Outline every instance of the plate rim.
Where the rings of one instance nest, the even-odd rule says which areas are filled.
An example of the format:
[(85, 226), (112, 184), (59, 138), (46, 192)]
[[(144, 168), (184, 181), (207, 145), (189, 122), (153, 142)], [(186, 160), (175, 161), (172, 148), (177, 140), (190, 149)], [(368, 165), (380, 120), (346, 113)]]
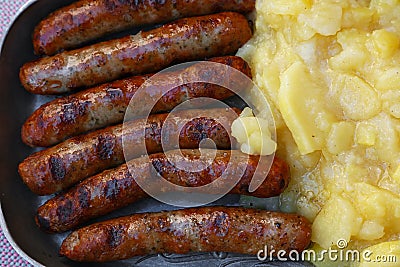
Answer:
[[(4, 215), (2, 210), (1, 199), (0, 202), (0, 228), (1, 228), (6, 239), (14, 250), (25, 260), (32, 265), (36, 267), (45, 267), (45, 265), (43, 265), (32, 258), (28, 255), (18, 246), (12, 237), (7, 226)], [(35, 1), (37, 0), (32, 0)]]
[[(2, 208), (1, 198), (0, 200), (0, 227), (6, 239), (14, 250), (20, 256), (30, 264), (37, 267), (46, 267), (35, 260), (25, 253), (14, 240), (12, 237), (7, 225)], [(11, 16), (9, 25), (7, 25), (0, 39), (0, 59), (3, 52), (3, 47), (6, 39), (12, 27), (21, 14), (29, 7), (33, 4), (39, 0), (28, 0), (19, 8), (15, 14)]]

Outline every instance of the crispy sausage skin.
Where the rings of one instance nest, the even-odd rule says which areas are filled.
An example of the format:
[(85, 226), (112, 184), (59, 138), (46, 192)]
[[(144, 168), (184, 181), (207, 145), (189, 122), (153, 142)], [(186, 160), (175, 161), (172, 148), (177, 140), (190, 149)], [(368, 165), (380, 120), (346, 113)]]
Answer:
[(52, 55), (61, 50), (78, 47), (80, 45), (110, 33), (144, 25), (155, 24), (166, 22), (181, 18), (204, 15), (226, 11), (233, 11), (241, 13), (247, 13), (253, 11), (255, 4), (255, 0), (209, 0), (205, 1), (191, 0), (177, 0), (155, 1), (151, 0), (139, 1), (101, 0), (81, 0), (60, 9), (52, 13), (38, 24), (34, 30), (33, 39), (34, 50), (36, 54), (41, 54)]
[[(140, 178), (152, 183), (148, 177), (157, 174), (149, 170), (151, 163), (163, 178), (175, 184), (187, 187), (195, 187), (205, 185), (219, 178), (227, 168), (229, 161), (233, 164), (231, 175), (220, 179), (234, 179), (241, 178), (237, 185), (229, 192), (233, 194), (249, 195), (264, 198), (280, 195), (288, 185), (290, 174), (288, 165), (281, 159), (275, 158), (269, 173), (264, 172), (266, 178), (258, 189), (250, 194), (248, 190), (250, 182), (259, 163), (259, 156), (248, 156), (236, 150), (231, 151), (217, 150), (216, 156), (212, 164), (200, 172), (191, 172), (184, 170), (180, 170), (169, 162), (165, 154), (161, 153), (150, 155), (149, 159), (143, 157), (134, 159), (129, 164), (134, 171), (129, 173), (128, 166), (124, 164), (112, 170), (108, 170), (85, 180), (68, 191), (49, 200), (38, 209), (36, 219), (38, 226), (45, 231), (53, 233), (67, 231), (92, 218), (103, 215), (148, 196), (134, 180)], [(182, 157), (178, 151), (173, 151), (169, 156), (175, 162), (193, 164), (200, 158), (199, 150), (181, 150)], [(158, 190), (162, 192), (166, 191), (157, 182)]]
[[(19, 173), (26, 185), (35, 193), (39, 195), (48, 195), (67, 188), (83, 179), (108, 168), (115, 167), (125, 161), (122, 141), (123, 135), (129, 143), (125, 148), (125, 154), (129, 160), (147, 153), (151, 154), (163, 151), (161, 136), (163, 128), (165, 132), (164, 140), (170, 140), (179, 135), (179, 144), (181, 148), (198, 148), (200, 141), (206, 138), (212, 139), (218, 148), (227, 149), (231, 147), (231, 142), (230, 127), (240, 110), (233, 108), (234, 112), (226, 109), (184, 110), (171, 114), (165, 124), (168, 114), (160, 114), (150, 115), (148, 119), (139, 119), (127, 122), (125, 126), (119, 125), (113, 126), (69, 139), (53, 147), (32, 154), (19, 165)], [(142, 150), (142, 145), (145, 141), (147, 152)], [(178, 132), (177, 125), (184, 125), (180, 132)], [(145, 130), (145, 140), (141, 139)], [(166, 149), (175, 149), (171, 147)]]
[[(22, 128), (21, 134), (23, 142), (30, 146), (47, 147), (58, 143), (68, 138), (91, 130), (95, 130), (107, 126), (122, 122), (126, 110), (133, 95), (138, 91), (141, 86), (151, 75), (145, 75), (143, 76), (137, 76), (113, 82), (85, 90), (72, 95), (56, 99), (45, 104), (38, 109), (27, 119)], [(202, 83), (193, 83), (174, 88), (158, 101), (153, 110), (154, 113), (166, 112), (187, 100), (198, 97), (207, 97), (222, 100), (232, 96), (233, 92), (225, 88), (214, 84)], [(211, 58), (209, 61), (226, 65), (240, 71), (251, 79), (251, 70), (248, 64), (242, 58), (234, 56)], [(182, 73), (162, 73), (160, 79), (165, 83), (158, 86), (162, 91), (164, 87), (168, 89), (170, 84), (176, 84), (176, 80), (181, 79)], [(190, 75), (190, 77), (200, 77), (201, 73), (196, 64), (184, 70), (185, 75)], [(222, 79), (230, 79), (229, 74), (218, 70), (214, 74)], [(139, 115), (147, 110), (146, 104), (135, 108), (138, 115)], [(142, 93), (143, 99), (151, 99), (154, 93), (150, 91)]]
[(172, 253), (183, 254), (191, 252), (206, 252), (219, 251), (254, 255), (266, 246), (270, 251), (275, 250), (274, 257), (279, 250), (283, 250), (288, 253), (293, 250), (302, 251), (310, 244), (311, 232), (311, 224), (303, 217), (299, 215), (236, 207), (201, 207), (165, 212), (137, 214), (110, 220), (88, 226), (73, 232), (62, 243), (60, 254), (76, 261), (89, 262), (103, 262), (124, 259), (141, 255), (160, 253)]
[(187, 18), (179, 20), (156, 29), (145, 32), (141, 32), (135, 35), (96, 44), (76, 50), (67, 51), (51, 57), (42, 58), (33, 62), (26, 63), (20, 70), (20, 81), (28, 91), (38, 94), (58, 94), (72, 91), (77, 88), (91, 86), (120, 78), (127, 75), (134, 75), (152, 72), (162, 69), (173, 63), (202, 59), (209, 57), (233, 54), (251, 38), (252, 31), (246, 18), (238, 13), (226, 12), (207, 16)]

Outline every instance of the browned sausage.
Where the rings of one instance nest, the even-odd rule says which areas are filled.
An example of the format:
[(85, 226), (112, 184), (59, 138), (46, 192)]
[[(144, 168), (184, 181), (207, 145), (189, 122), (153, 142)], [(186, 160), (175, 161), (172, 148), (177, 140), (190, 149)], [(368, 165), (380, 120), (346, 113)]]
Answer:
[(300, 251), (306, 249), (310, 242), (311, 234), (311, 225), (306, 218), (295, 214), (287, 214), (262, 210), (233, 207), (204, 207), (165, 212), (137, 214), (110, 220), (91, 225), (71, 233), (63, 242), (59, 253), (75, 261), (90, 262), (103, 262), (124, 259), (141, 255), (160, 253), (172, 253), (183, 254), (191, 252), (206, 252), (219, 251), (255, 255), (260, 250), (267, 246), (269, 252), (276, 251), (272, 254), (276, 257), (279, 250), (283, 250), (287, 253), (293, 250)]
[[(19, 173), (26, 185), (35, 193), (39, 195), (51, 194), (67, 188), (83, 179), (108, 168), (117, 166), (125, 161), (122, 141), (123, 135), (129, 142), (129, 146), (124, 147), (127, 160), (146, 154), (141, 145), (145, 141), (141, 138), (145, 130), (145, 140), (148, 154), (164, 151), (161, 142), (162, 128), (165, 132), (164, 140), (169, 140), (179, 135), (180, 148), (198, 148), (200, 141), (206, 138), (212, 139), (218, 148), (227, 149), (231, 147), (230, 126), (237, 117), (238, 109), (231, 111), (227, 109), (207, 109), (205, 110), (186, 110), (173, 113), (164, 124), (168, 114), (162, 114), (150, 115), (148, 119), (140, 119), (127, 122), (125, 129), (120, 125), (110, 127), (69, 139), (53, 147), (35, 153), (19, 164)], [(178, 134), (176, 125), (184, 125), (182, 129)]]
[(62, 49), (74, 48), (82, 44), (110, 33), (144, 25), (161, 23), (171, 21), (179, 18), (203, 15), (225, 11), (233, 11), (241, 13), (247, 13), (253, 11), (255, 4), (255, 0), (208, 0), (204, 1), (192, 0), (174, 0), (156, 1), (152, 0), (138, 1), (104, 0), (81, 0), (60, 9), (52, 13), (35, 28), (33, 36), (33, 42), (35, 53), (51, 55)]
[(238, 13), (227, 12), (212, 15), (182, 19), (147, 32), (141, 32), (136, 35), (104, 42), (79, 49), (61, 53), (52, 57), (43, 58), (33, 62), (27, 63), (20, 69), (20, 79), (24, 87), (30, 92), (40, 94), (58, 94), (68, 92), (80, 87), (91, 86), (120, 78), (127, 75), (133, 75), (152, 72), (162, 69), (173, 63), (189, 61), (209, 57), (233, 54), (251, 38), (252, 32), (247, 20), (244, 16)]
[[(129, 172), (126, 163), (113, 170), (108, 170), (87, 179), (68, 191), (49, 200), (38, 209), (36, 220), (39, 227), (48, 232), (61, 232), (69, 230), (92, 218), (103, 215), (119, 208), (123, 207), (147, 196), (136, 182), (137, 177), (149, 177), (155, 173), (150, 171), (151, 164), (159, 171), (164, 178), (175, 184), (187, 187), (195, 187), (207, 184), (217, 179), (227, 168), (229, 161), (234, 165), (229, 177), (220, 179), (233, 179), (242, 178), (239, 182), (229, 193), (234, 194), (248, 195), (265, 198), (279, 195), (287, 187), (289, 180), (289, 167), (282, 159), (275, 158), (269, 173), (265, 173), (266, 178), (258, 189), (250, 194), (248, 190), (249, 184), (259, 163), (259, 156), (248, 156), (236, 150), (231, 151), (217, 150), (215, 159), (209, 167), (200, 172), (190, 172), (186, 170), (179, 170), (167, 160), (166, 156), (162, 153), (150, 155), (150, 161), (146, 158), (133, 159), (130, 163), (133, 172)], [(172, 151), (170, 156), (175, 162), (193, 164), (199, 160), (200, 154), (198, 150), (180, 150), (184, 157), (177, 151)], [(157, 182), (158, 189), (161, 193), (166, 191)], [(150, 179), (142, 178), (150, 183)], [(242, 175), (241, 170), (246, 170)]]
[[(26, 121), (22, 128), (21, 136), (23, 141), (30, 146), (40, 146), (45, 147), (53, 145), (62, 141), (69, 137), (110, 125), (122, 122), (126, 110), (130, 100), (140, 87), (151, 75), (138, 76), (117, 81), (82, 91), (75, 94), (57, 99), (45, 104), (35, 111)], [(153, 110), (156, 113), (168, 111), (187, 100), (197, 97), (207, 97), (221, 100), (232, 96), (233, 92), (225, 88), (214, 84), (202, 83), (192, 83), (187, 85), (174, 88), (169, 93), (159, 100)], [(182, 72), (160, 74), (164, 83), (159, 85), (159, 90), (169, 89), (168, 84), (176, 84), (176, 80), (182, 79), (181, 77), (183, 73), (192, 77), (201, 77), (200, 69), (197, 68), (198, 64), (186, 69)], [(211, 58), (210, 61), (223, 64), (238, 70), (251, 78), (251, 70), (246, 62), (239, 57), (233, 56)], [(214, 74), (222, 79), (232, 80), (228, 72), (219, 69)], [(145, 104), (135, 107), (138, 115), (139, 115), (149, 108)], [(149, 91), (141, 95), (145, 99), (151, 99), (155, 94)]]

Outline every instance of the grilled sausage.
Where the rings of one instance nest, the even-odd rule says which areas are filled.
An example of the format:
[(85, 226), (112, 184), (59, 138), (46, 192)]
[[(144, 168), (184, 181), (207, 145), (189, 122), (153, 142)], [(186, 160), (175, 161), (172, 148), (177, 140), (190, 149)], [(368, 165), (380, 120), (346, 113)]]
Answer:
[(120, 78), (127, 75), (135, 75), (157, 71), (173, 63), (202, 59), (215, 56), (233, 54), (250, 39), (252, 32), (247, 20), (244, 16), (238, 13), (227, 12), (212, 15), (182, 19), (153, 30), (122, 38), (104, 42), (79, 49), (61, 53), (52, 57), (43, 58), (33, 62), (27, 63), (20, 69), (20, 79), (24, 87), (30, 92), (40, 94), (58, 94), (68, 92), (80, 87), (91, 86)]
[[(161, 136), (163, 130), (166, 135), (162, 140), (170, 140), (179, 135), (179, 144), (181, 148), (198, 148), (200, 141), (206, 138), (212, 139), (218, 148), (227, 149), (231, 147), (230, 128), (233, 120), (237, 118), (238, 109), (229, 110), (225, 109), (207, 109), (205, 110), (185, 110), (174, 113), (168, 118), (167, 123), (163, 123), (169, 114), (162, 114), (150, 115), (148, 119), (140, 119), (127, 122), (125, 127), (119, 125), (110, 127), (69, 139), (53, 147), (35, 153), (23, 161), (19, 166), (19, 173), (26, 185), (35, 193), (39, 195), (51, 194), (67, 188), (83, 179), (108, 168), (117, 166), (125, 161), (122, 141), (123, 135), (129, 146), (124, 147), (127, 160), (149, 153), (163, 152)], [(178, 125), (184, 125), (181, 131), (177, 129)], [(144, 141), (146, 145), (147, 151), (143, 151)], [(145, 130), (145, 141), (142, 137)], [(173, 149), (177, 147), (164, 148), (164, 149)], [(219, 119), (214, 119), (217, 114)]]
[(33, 38), (34, 53), (50, 55), (64, 49), (74, 48), (82, 44), (110, 33), (144, 25), (154, 24), (166, 22), (185, 17), (197, 16), (226, 11), (233, 11), (241, 13), (247, 13), (253, 11), (255, 4), (255, 0), (209, 0), (205, 1), (191, 0), (179, 0), (153, 1), (149, 0), (141, 1), (93, 0), (81, 0), (57, 10), (41, 21), (34, 31)]
[(60, 254), (76, 261), (89, 262), (103, 262), (124, 259), (141, 255), (160, 253), (172, 253), (183, 254), (191, 252), (206, 252), (219, 251), (255, 255), (267, 245), (268, 252), (276, 251), (272, 255), (277, 256), (278, 251), (283, 250), (288, 253), (293, 250), (301, 252), (309, 246), (311, 235), (311, 225), (304, 216), (236, 207), (204, 207), (202, 208), (193, 208), (166, 212), (137, 214), (110, 220), (85, 227), (70, 234), (61, 245)]
[[(40, 146), (45, 147), (53, 145), (62, 141), (69, 137), (110, 125), (122, 122), (126, 110), (132, 97), (151, 75), (145, 75), (125, 79), (85, 90), (72, 95), (56, 99), (44, 105), (35, 111), (26, 121), (22, 128), (21, 135), (24, 142), (31, 146)], [(187, 100), (198, 97), (207, 97), (221, 100), (232, 96), (234, 92), (214, 84), (204, 83), (192, 83), (176, 87), (158, 101), (152, 111), (156, 113), (168, 111)], [(182, 80), (183, 74), (201, 78), (200, 70), (197, 63), (181, 72), (171, 73), (162, 73), (158, 79), (165, 83), (158, 86), (160, 91), (168, 89), (170, 84), (176, 84), (177, 80)], [(245, 60), (235, 56), (211, 58), (211, 62), (223, 64), (238, 70), (251, 78), (251, 70)], [(215, 77), (227, 80), (233, 79), (228, 72), (219, 69), (214, 71)], [(149, 108), (144, 104), (135, 108), (138, 116)], [(142, 94), (143, 99), (152, 99), (154, 92), (149, 91)]]
[[(258, 189), (250, 194), (248, 190), (249, 184), (259, 163), (259, 156), (248, 156), (236, 150), (230, 151), (217, 150), (215, 159), (209, 167), (199, 172), (192, 172), (178, 169), (168, 161), (166, 155), (161, 153), (150, 155), (149, 160), (143, 157), (134, 159), (129, 164), (133, 172), (129, 172), (128, 166), (124, 164), (112, 170), (108, 170), (85, 180), (68, 191), (49, 200), (37, 210), (36, 222), (41, 229), (51, 233), (67, 231), (92, 218), (103, 215), (148, 196), (135, 181), (140, 177), (148, 183), (152, 183), (148, 177), (156, 173), (150, 171), (151, 163), (163, 177), (174, 184), (187, 187), (196, 187), (208, 184), (220, 177), (227, 167), (230, 160), (233, 165), (229, 176), (221, 179), (234, 179), (241, 178), (237, 185), (229, 192), (233, 194), (248, 195), (265, 198), (279, 195), (287, 187), (290, 175), (288, 165), (281, 159), (275, 158), (269, 173), (264, 172), (266, 178)], [(200, 154), (198, 150), (183, 150), (179, 151), (172, 151), (169, 155), (175, 162), (193, 164), (197, 164)], [(157, 189), (161, 192), (168, 191), (156, 183)]]

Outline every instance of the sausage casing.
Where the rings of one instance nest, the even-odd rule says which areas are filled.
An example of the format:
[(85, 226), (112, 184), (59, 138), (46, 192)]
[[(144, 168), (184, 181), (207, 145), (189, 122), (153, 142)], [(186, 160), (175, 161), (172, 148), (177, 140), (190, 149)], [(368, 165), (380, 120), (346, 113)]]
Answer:
[(94, 224), (71, 233), (63, 242), (59, 253), (75, 261), (86, 261), (101, 262), (119, 260), (141, 255), (160, 253), (172, 253), (183, 254), (191, 252), (205, 252), (220, 251), (255, 255), (260, 250), (267, 246), (269, 252), (274, 250), (274, 257), (279, 250), (283, 250), (288, 253), (293, 250), (302, 251), (309, 245), (311, 236), (311, 225), (305, 218), (299, 215), (236, 207), (205, 207), (201, 208), (193, 208), (166, 212), (137, 214)]
[(154, 72), (164, 68), (173, 63), (183, 62), (201, 59), (209, 57), (233, 54), (251, 38), (252, 32), (247, 19), (239, 13), (227, 12), (199, 17), (185, 18), (146, 32), (141, 32), (136, 35), (129, 36), (96, 44), (79, 49), (64, 52), (51, 57), (46, 57), (24, 64), (20, 70), (20, 81), (28, 91), (38, 94), (56, 94), (65, 93), (77, 88), (90, 86), (111, 81), (129, 75), (134, 75)]
[[(288, 186), (290, 174), (288, 165), (281, 159), (275, 158), (268, 173), (263, 173), (266, 178), (257, 190), (250, 193), (248, 189), (251, 180), (259, 163), (259, 156), (248, 156), (236, 150), (231, 151), (217, 150), (215, 159), (210, 166), (199, 172), (190, 172), (186, 170), (180, 170), (169, 162), (165, 154), (161, 153), (150, 155), (150, 159), (142, 158), (133, 159), (129, 164), (131, 173), (126, 163), (112, 170), (108, 170), (85, 180), (68, 191), (49, 200), (38, 209), (36, 219), (38, 226), (48, 232), (61, 232), (69, 230), (92, 218), (103, 215), (148, 196), (135, 181), (140, 177), (149, 177), (156, 174), (150, 170), (150, 165), (154, 166), (159, 174), (165, 179), (177, 185), (188, 187), (196, 187), (205, 185), (218, 179), (226, 179), (221, 182), (227, 182), (227, 179), (241, 179), (229, 193), (233, 194), (248, 195), (265, 198), (279, 195)], [(172, 151), (169, 156), (174, 162), (196, 164), (201, 155), (198, 150)], [(227, 168), (229, 161), (233, 165), (229, 178), (223, 178), (222, 174)], [(166, 191), (157, 182), (158, 189), (161, 193)], [(150, 182), (150, 178), (140, 178)]]
[(191, 0), (179, 0), (153, 1), (149, 0), (141, 1), (91, 0), (81, 0), (59, 9), (52, 13), (38, 24), (35, 28), (33, 36), (33, 44), (35, 53), (40, 54), (53, 55), (58, 51), (75, 47), (110, 33), (144, 25), (155, 24), (166, 22), (185, 17), (190, 17), (204, 15), (226, 11), (233, 11), (241, 13), (247, 13), (253, 10), (255, 5), (255, 0), (209, 0), (205, 1)]
[[(83, 179), (108, 168), (115, 167), (125, 161), (122, 141), (123, 135), (130, 144), (124, 148), (128, 160), (149, 153), (163, 152), (161, 136), (163, 130), (166, 135), (162, 138), (171, 140), (178, 135), (180, 148), (198, 148), (200, 141), (206, 138), (212, 139), (218, 148), (227, 149), (231, 147), (231, 142), (230, 127), (240, 110), (233, 108), (233, 110), (221, 109), (189, 110), (178, 111), (167, 118), (168, 123), (164, 123), (169, 114), (159, 114), (151, 115), (146, 119), (139, 119), (127, 122), (124, 127), (120, 125), (113, 126), (69, 139), (53, 147), (32, 154), (19, 165), (19, 173), (26, 185), (35, 193), (39, 195), (48, 195), (67, 188)], [(184, 125), (180, 132), (177, 132), (177, 125)], [(143, 151), (142, 146), (145, 142), (147, 151)]]
[[(100, 128), (122, 122), (126, 110), (132, 97), (151, 75), (143, 75), (112, 82), (82, 91), (72, 95), (56, 99), (45, 104), (36, 110), (25, 122), (21, 131), (22, 140), (28, 145), (33, 146), (48, 147), (64, 140), (69, 137)], [(207, 97), (222, 100), (232, 96), (233, 92), (216, 84), (202, 83), (192, 83), (184, 86), (179, 86), (171, 90), (157, 102), (152, 112), (157, 113), (168, 111), (187, 100), (198, 97)], [(208, 61), (223, 64), (236, 69), (251, 78), (251, 70), (246, 61), (239, 57), (233, 56), (212, 58)], [(162, 80), (166, 83), (159, 85), (160, 90), (169, 89), (169, 84), (176, 84), (176, 80), (179, 80), (182, 73), (162, 73), (158, 80)], [(185, 75), (192, 77), (201, 77), (196, 64), (184, 70)], [(219, 71), (214, 74), (223, 79), (230, 79), (228, 72)], [(135, 108), (138, 116), (149, 108), (144, 104)], [(155, 92), (142, 92), (143, 99), (151, 99)]]

